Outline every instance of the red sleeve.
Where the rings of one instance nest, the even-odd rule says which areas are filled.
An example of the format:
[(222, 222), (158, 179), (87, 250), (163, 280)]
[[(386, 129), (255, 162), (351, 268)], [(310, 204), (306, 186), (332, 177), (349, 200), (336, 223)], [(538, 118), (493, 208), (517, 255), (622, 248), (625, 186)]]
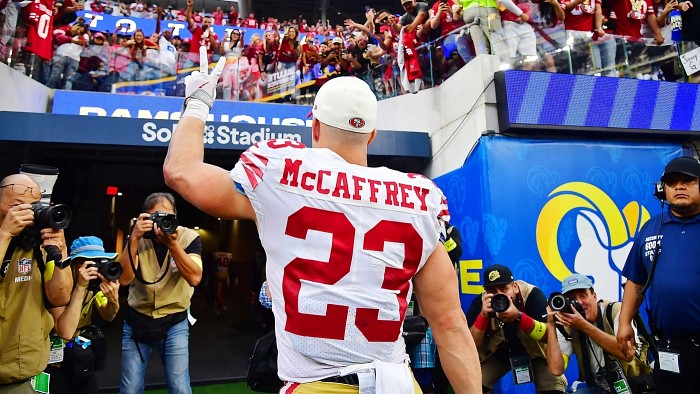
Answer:
[(646, 0), (647, 8), (647, 14), (649, 14), (656, 15), (655, 8), (652, 2), (652, 0)]
[(56, 34), (58, 35), (54, 35), (54, 39), (58, 45), (62, 45), (63, 44), (72, 42), (72, 37), (66, 34)]
[(201, 36), (202, 32), (203, 34), (201, 27), (196, 23), (193, 24), (195, 25), (191, 28), (188, 27), (188, 30), (194, 35), (197, 30), (199, 29), (199, 35)]

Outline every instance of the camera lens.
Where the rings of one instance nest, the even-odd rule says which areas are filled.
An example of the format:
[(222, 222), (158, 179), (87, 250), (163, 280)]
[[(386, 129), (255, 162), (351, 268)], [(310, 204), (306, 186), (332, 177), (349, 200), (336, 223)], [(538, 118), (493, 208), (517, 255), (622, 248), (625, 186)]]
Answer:
[(68, 227), (72, 218), (72, 214), (69, 208), (66, 205), (61, 204), (49, 207), (47, 210), (48, 222), (52, 228), (59, 229), (64, 229)]
[(492, 307), (496, 312), (501, 313), (508, 309), (510, 305), (510, 301), (507, 295), (503, 294), (497, 294), (492, 297), (491, 302)]
[(550, 297), (549, 304), (550, 308), (554, 311), (560, 311), (564, 309), (567, 305), (567, 301), (566, 297), (562, 294), (557, 294)]
[(116, 280), (120, 278), (123, 271), (121, 265), (117, 262), (112, 261), (107, 263), (104, 268), (104, 272), (102, 273), (105, 278), (106, 279), (111, 281)]
[(167, 218), (163, 218), (160, 222), (159, 224), (161, 228), (161, 230), (167, 233), (173, 228), (171, 220)]

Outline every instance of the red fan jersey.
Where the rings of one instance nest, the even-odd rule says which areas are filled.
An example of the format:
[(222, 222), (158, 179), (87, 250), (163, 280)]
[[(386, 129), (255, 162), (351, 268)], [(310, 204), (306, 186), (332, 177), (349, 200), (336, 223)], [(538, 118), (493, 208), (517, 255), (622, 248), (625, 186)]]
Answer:
[(35, 0), (24, 10), (28, 27), (28, 32), (26, 50), (35, 54), (46, 60), (50, 60), (53, 52), (52, 43), (53, 8), (54, 0)]

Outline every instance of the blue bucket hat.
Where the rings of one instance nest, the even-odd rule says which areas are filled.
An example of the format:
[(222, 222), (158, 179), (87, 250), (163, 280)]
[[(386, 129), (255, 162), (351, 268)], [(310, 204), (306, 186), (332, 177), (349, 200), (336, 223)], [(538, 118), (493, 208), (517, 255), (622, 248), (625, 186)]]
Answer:
[(80, 258), (99, 258), (114, 259), (119, 254), (115, 253), (107, 253), (104, 249), (103, 242), (100, 238), (93, 236), (83, 236), (85, 237), (80, 237), (74, 240), (71, 245), (69, 259)]

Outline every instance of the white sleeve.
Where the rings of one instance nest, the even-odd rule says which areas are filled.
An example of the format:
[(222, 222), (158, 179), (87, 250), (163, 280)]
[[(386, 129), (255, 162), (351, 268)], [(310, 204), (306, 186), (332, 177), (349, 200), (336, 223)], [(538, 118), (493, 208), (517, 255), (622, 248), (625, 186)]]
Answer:
[(573, 347), (571, 341), (566, 339), (558, 329), (557, 330), (557, 337), (559, 345), (562, 355), (566, 355), (570, 358), (573, 353)]

